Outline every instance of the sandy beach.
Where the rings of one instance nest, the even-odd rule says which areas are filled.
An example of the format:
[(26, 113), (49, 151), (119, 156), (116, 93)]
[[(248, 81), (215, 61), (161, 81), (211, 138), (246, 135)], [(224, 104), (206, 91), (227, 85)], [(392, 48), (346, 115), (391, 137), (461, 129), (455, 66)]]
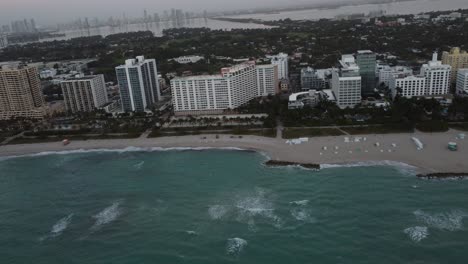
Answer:
[[(299, 145), (292, 145), (286, 144), (286, 140), (253, 136), (233, 137), (226, 135), (219, 135), (218, 139), (213, 135), (172, 137), (105, 140), (74, 141), (65, 147), (61, 142), (0, 146), (0, 156), (17, 156), (47, 152), (100, 149), (123, 149), (131, 147), (142, 148), (198, 148), (202, 147), (213, 148), (238, 148), (262, 152), (274, 160), (302, 163), (320, 164), (326, 166), (349, 164), (392, 164), (404, 163), (416, 167), (419, 173), (433, 173), (440, 172), (461, 173), (468, 172), (468, 139), (457, 139), (457, 135), (463, 132), (459, 131), (452, 130), (448, 132), (438, 133), (390, 134), (347, 136), (351, 142), (345, 142), (345, 136), (323, 137), (315, 137), (309, 138), (309, 142), (305, 142)], [(457, 142), (459, 149), (456, 153), (447, 149), (448, 142)], [(411, 137), (417, 137), (424, 145), (423, 150), (418, 150)], [(361, 142), (354, 142), (355, 137), (359, 137)], [(379, 146), (375, 146), (378, 141)]]

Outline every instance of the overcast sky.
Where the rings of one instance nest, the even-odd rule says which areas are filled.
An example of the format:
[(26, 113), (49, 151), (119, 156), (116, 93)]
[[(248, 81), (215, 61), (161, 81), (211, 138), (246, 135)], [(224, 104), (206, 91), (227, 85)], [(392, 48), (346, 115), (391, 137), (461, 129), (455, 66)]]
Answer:
[[(205, 9), (210, 11), (231, 10), (235, 10), (243, 8), (250, 8), (298, 4), (324, 2), (330, 2), (330, 0), (228, 0), (0, 0), (0, 24), (9, 24), (11, 20), (27, 18), (34, 18), (38, 24), (45, 24), (69, 21), (81, 17), (96, 17), (103, 18), (111, 16), (121, 16), (124, 11), (128, 17), (141, 16), (145, 7), (150, 15), (155, 12), (162, 13), (163, 10), (174, 8), (180, 8), (189, 11), (201, 11)], [(351, 0), (341, 0), (342, 1), (353, 1)], [(335, 2), (339, 0), (331, 0)]]

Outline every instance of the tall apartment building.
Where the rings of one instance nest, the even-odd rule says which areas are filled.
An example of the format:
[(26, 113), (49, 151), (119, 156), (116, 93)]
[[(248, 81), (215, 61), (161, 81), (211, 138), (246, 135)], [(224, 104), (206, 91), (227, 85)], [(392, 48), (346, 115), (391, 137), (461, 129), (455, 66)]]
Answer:
[(79, 112), (91, 112), (101, 107), (107, 103), (108, 99), (104, 77), (103, 75), (97, 75), (93, 76), (88, 76), (69, 79), (61, 82), (61, 86), (64, 98), (65, 106), (67, 111), (74, 113)]
[(356, 63), (359, 67), (360, 75), (362, 78), (362, 88), (361, 90), (362, 94), (373, 94), (376, 84), (376, 77), (375, 73), (376, 65), (376, 54), (369, 50), (358, 50), (356, 56)]
[(460, 48), (456, 47), (450, 50), (450, 52), (443, 51), (442, 56), (442, 64), (446, 65), (450, 65), (452, 67), (451, 82), (455, 82), (457, 77), (457, 73), (458, 69), (464, 68), (468, 68), (468, 54), (467, 52), (463, 50), (461, 52)]
[(155, 103), (161, 99), (156, 60), (154, 59), (145, 59), (144, 56), (139, 56), (134, 59), (126, 60), (125, 64), (120, 66), (116, 67), (116, 73), (120, 91), (122, 106), (124, 112), (129, 112), (133, 111), (138, 112), (143, 112), (151, 107)]
[(39, 119), (43, 117), (45, 113), (42, 108), (44, 105), (44, 101), (38, 72), (35, 67), (21, 66), (17, 68), (0, 68), (0, 119), (8, 119), (16, 117), (36, 118)]
[(451, 66), (442, 64), (442, 62), (437, 60), (437, 53), (433, 53), (433, 57), (431, 62), (430, 60), (427, 64), (423, 64), (421, 68), (421, 75), (426, 78), (426, 83), (425, 94), (426, 96), (441, 95), (448, 94), (449, 92), (451, 73)]
[(279, 93), (278, 69), (277, 65), (270, 64), (268, 65), (256, 65), (257, 85), (257, 96), (264, 96), (273, 95)]
[(339, 62), (340, 65), (338, 69), (334, 69), (332, 72), (332, 92), (334, 93), (338, 107), (342, 108), (346, 108), (348, 107), (352, 108), (361, 103), (361, 82), (362, 78), (359, 72), (359, 67), (356, 63), (353, 55), (342, 55), (342, 58)]
[(177, 77), (171, 80), (171, 88), (174, 112), (178, 115), (220, 114), (227, 109), (234, 109), (257, 97), (276, 93), (278, 88), (276, 76), (277, 65), (266, 65), (256, 66), (254, 62), (247, 62), (228, 68), (222, 68), (219, 75), (207, 75), (183, 77)]
[(282, 53), (277, 54), (279, 55), (267, 56), (271, 61), (271, 64), (276, 65), (278, 65), (279, 79), (289, 79), (289, 71), (288, 66), (289, 68), (288, 58), (288, 54)]
[(464, 68), (466, 69), (458, 69), (456, 87), (456, 93), (460, 95), (467, 95), (468, 93), (468, 68)]
[(393, 99), (398, 95), (409, 98), (416, 96), (424, 96), (426, 87), (426, 78), (423, 76), (415, 76), (410, 73), (402, 73), (398, 74), (395, 74), (391, 76), (389, 83), (389, 88), (391, 91)]
[(322, 69), (322, 71), (315, 70), (310, 67), (306, 67), (308, 68), (303, 68), (301, 71), (301, 86), (302, 90), (321, 90), (326, 88), (326, 82), (325, 73)]

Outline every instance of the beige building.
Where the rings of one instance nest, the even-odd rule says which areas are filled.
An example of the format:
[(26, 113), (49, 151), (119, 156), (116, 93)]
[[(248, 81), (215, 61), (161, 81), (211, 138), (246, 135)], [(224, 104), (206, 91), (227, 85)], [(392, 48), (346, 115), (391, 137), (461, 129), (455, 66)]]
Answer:
[(457, 47), (454, 47), (456, 48), (452, 48), (449, 52), (444, 51), (442, 55), (442, 64), (449, 65), (452, 67), (451, 81), (452, 83), (456, 81), (458, 69), (464, 68), (468, 68), (468, 53), (465, 51)]
[(43, 108), (44, 103), (38, 71), (35, 67), (19, 66), (21, 67), (4, 67), (0, 69), (0, 119), (10, 119), (15, 117), (36, 118), (43, 118), (45, 113)]

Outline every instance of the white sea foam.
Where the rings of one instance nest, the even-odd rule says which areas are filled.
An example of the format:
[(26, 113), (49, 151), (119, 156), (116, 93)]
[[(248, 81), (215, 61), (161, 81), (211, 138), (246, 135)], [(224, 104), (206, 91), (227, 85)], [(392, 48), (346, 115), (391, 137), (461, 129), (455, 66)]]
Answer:
[(227, 240), (226, 250), (228, 254), (233, 255), (237, 255), (247, 246), (248, 242), (245, 240), (241, 238), (231, 238)]
[(411, 227), (404, 230), (404, 233), (408, 235), (413, 241), (418, 242), (419, 242), (424, 239), (429, 235), (428, 228), (425, 226), (414, 226), (416, 227)]
[(309, 202), (309, 200), (299, 200), (297, 201), (293, 201), (289, 203), (291, 204), (300, 206), (304, 206), (308, 204)]
[(432, 227), (444, 230), (453, 231), (459, 230), (463, 228), (463, 219), (468, 216), (468, 213), (458, 210), (453, 210), (449, 212), (431, 214), (418, 209), (417, 211), (413, 212), (417, 219), (422, 222), (431, 227)]
[(291, 210), (291, 215), (298, 221), (300, 221), (308, 223), (315, 223), (316, 221), (316, 219), (315, 218), (311, 216), (310, 210), (309, 210), (305, 208), (295, 208)]
[(40, 238), (41, 242), (42, 241), (48, 238), (58, 237), (59, 236), (66, 230), (68, 226), (71, 222), (73, 215), (74, 214), (71, 214), (59, 220), (53, 225), (49, 235)]
[(111, 152), (115, 153), (138, 152), (155, 152), (162, 151), (160, 152), (169, 151), (193, 151), (216, 150), (223, 150), (246, 151), (250, 151), (252, 150), (242, 148), (232, 147), (170, 147), (166, 148), (160, 147), (137, 147), (129, 146), (129, 147), (118, 149), (107, 149), (103, 148), (91, 149), (80, 149), (61, 151), (48, 151), (31, 154), (19, 155), (8, 156), (0, 157), (0, 161), (16, 158), (27, 157), (36, 157), (52, 155), (66, 155), (71, 154), (94, 153), (104, 153)]
[(250, 230), (256, 230), (255, 225), (255, 217), (263, 217), (270, 220), (273, 225), (277, 228), (280, 228), (282, 225), (282, 219), (274, 213), (274, 205), (270, 200), (266, 198), (266, 191), (262, 189), (257, 189), (255, 194), (251, 196), (242, 197), (236, 202), (235, 207), (238, 213), (237, 220), (241, 222), (247, 222)]
[(228, 209), (226, 206), (222, 205), (213, 205), (209, 207), (208, 212), (212, 220), (218, 220), (228, 213)]
[(195, 236), (199, 234), (195, 231), (191, 230), (186, 230), (186, 232), (185, 230), (186, 234), (193, 236)]
[(113, 203), (111, 206), (107, 207), (97, 214), (92, 217), (95, 218), (95, 223), (91, 228), (91, 230), (96, 230), (100, 228), (102, 226), (110, 223), (114, 221), (120, 216), (121, 212), (120, 205), (120, 201)]
[(134, 168), (138, 170), (140, 170), (143, 166), (145, 162), (143, 161), (140, 162), (134, 165)]
[(382, 161), (375, 161), (357, 162), (353, 163), (337, 164), (322, 164), (320, 165), (320, 169), (341, 168), (363, 167), (389, 166), (394, 167), (401, 171), (402, 173), (409, 174), (415, 174), (418, 169), (417, 167), (401, 162), (386, 160)]

